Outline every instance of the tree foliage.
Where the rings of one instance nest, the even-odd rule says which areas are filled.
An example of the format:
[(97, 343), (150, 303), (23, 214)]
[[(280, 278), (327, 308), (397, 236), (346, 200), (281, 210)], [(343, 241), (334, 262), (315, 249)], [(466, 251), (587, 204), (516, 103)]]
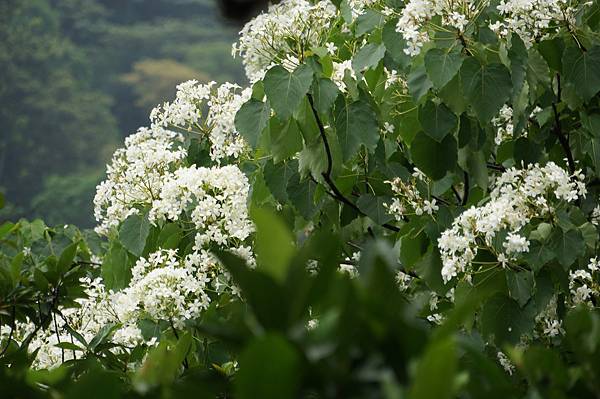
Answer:
[[(528, 9), (521, 2), (440, 4), (422, 10), (423, 2), (312, 2), (287, 0), (249, 22), (233, 50), (241, 57), (252, 84), (249, 88), (189, 81), (179, 85), (175, 99), (152, 110), (150, 127), (138, 130), (115, 154), (96, 196), (97, 235), (70, 227), (49, 228), (42, 221), (6, 223), (0, 227), (0, 317), (2, 328), (1, 380), (12, 396), (75, 397), (83, 392), (112, 397), (296, 397), (309, 398), (594, 397), (598, 391), (600, 271), (597, 137), (600, 79), (594, 59), (598, 47), (598, 4), (531, 1)], [(551, 23), (527, 24), (543, 16)]]

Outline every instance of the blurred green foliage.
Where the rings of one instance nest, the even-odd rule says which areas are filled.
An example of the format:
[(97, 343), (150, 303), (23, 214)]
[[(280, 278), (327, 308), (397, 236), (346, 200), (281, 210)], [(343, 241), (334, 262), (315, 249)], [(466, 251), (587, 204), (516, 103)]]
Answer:
[(243, 82), (244, 78), (239, 61), (230, 59), (230, 47), (236, 36), (236, 28), (225, 24), (220, 17), (216, 4), (210, 0), (34, 0), (28, 1), (8, 0), (0, 3), (0, 186), (5, 193), (7, 205), (0, 213), (0, 219), (16, 219), (20, 217), (41, 217), (53, 223), (75, 223), (84, 227), (92, 226), (91, 201), (105, 165), (123, 137), (146, 125), (148, 112), (156, 104), (172, 98), (175, 84), (189, 79)]

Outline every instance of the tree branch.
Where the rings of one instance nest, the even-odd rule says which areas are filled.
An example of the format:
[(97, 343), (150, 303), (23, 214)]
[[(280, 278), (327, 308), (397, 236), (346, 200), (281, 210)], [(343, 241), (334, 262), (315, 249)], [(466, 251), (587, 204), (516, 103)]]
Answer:
[[(345, 197), (337, 187), (331, 176), (333, 165), (333, 160), (330, 146), (328, 142), (323, 124), (314, 105), (314, 102), (311, 94), (307, 94), (308, 100), (313, 114), (316, 120), (326, 153), (327, 161), (327, 166), (326, 171), (322, 173), (323, 178), (332, 192), (334, 197), (339, 201), (345, 204), (363, 216), (368, 216), (358, 208), (352, 201)], [(398, 227), (385, 223), (381, 226), (397, 233), (400, 229)]]
[(561, 101), (561, 86), (560, 75), (556, 73), (557, 87), (557, 98), (555, 102), (552, 102), (552, 107), (554, 115), (555, 123), (554, 127), (554, 131), (566, 155), (568, 165), (570, 173), (573, 174), (575, 171), (575, 164), (574, 160), (569, 144), (569, 140), (568, 136), (563, 133), (561, 125), (559, 112), (558, 112), (556, 104)]

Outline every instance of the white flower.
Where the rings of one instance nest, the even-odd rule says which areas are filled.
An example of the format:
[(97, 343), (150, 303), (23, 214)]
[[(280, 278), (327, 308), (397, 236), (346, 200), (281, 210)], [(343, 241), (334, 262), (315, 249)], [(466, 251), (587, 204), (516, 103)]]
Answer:
[(487, 202), (480, 206), (468, 209), (455, 219), (451, 228), (443, 232), (438, 242), (443, 264), (442, 275), (445, 282), (470, 268), (471, 262), (481, 248), (491, 248), (493, 239), (501, 230), (509, 230), (504, 245), (507, 253), (497, 260), (506, 267), (507, 256), (529, 251), (529, 241), (518, 232), (534, 218), (543, 218), (553, 213), (553, 204), (561, 201), (572, 202), (586, 194), (585, 188), (577, 184), (572, 178), (581, 175), (579, 171), (572, 176), (551, 161), (543, 167), (537, 165), (530, 165), (525, 169), (518, 170), (513, 168), (507, 170), (498, 178)]
[(304, 57), (303, 51), (325, 45), (329, 32), (338, 13), (336, 7), (327, 0), (320, 1), (313, 4), (305, 0), (285, 0), (269, 7), (268, 11), (257, 16), (246, 24), (240, 32), (239, 42), (232, 47), (232, 53), (241, 55), (247, 76), (251, 83), (261, 79), (265, 73), (272, 65), (280, 63), (290, 56), (300, 59)]
[(510, 232), (506, 238), (506, 240), (503, 245), (508, 254), (520, 253), (529, 251), (529, 241), (524, 237), (518, 234)]
[(331, 55), (335, 55), (335, 54), (337, 51), (337, 46), (332, 42), (327, 42), (326, 44), (326, 48), (327, 52)]
[(515, 370), (515, 367), (505, 354), (503, 352), (499, 351), (498, 353), (497, 351), (497, 358), (499, 363), (503, 368), (509, 375), (512, 375)]

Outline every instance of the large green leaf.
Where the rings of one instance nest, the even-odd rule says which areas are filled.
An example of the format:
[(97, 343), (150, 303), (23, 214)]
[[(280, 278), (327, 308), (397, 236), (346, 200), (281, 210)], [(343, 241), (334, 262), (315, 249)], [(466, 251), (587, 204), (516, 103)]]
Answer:
[(562, 62), (563, 73), (565, 81), (573, 85), (578, 95), (585, 101), (589, 101), (600, 89), (600, 46), (595, 46), (586, 51), (582, 51), (578, 47), (572, 46), (566, 48), (563, 53)]
[(517, 301), (521, 307), (525, 306), (533, 294), (534, 286), (534, 277), (532, 272), (526, 270), (522, 271), (508, 271), (506, 275), (508, 288), (510, 297)]
[(101, 267), (101, 274), (105, 285), (107, 289), (116, 291), (125, 288), (131, 279), (131, 267), (132, 265), (127, 250), (117, 242), (113, 241), (108, 251), (105, 255)]
[(447, 135), (455, 130), (458, 123), (458, 119), (452, 111), (442, 103), (436, 103), (432, 101), (428, 101), (423, 106), (419, 108), (419, 121), (425, 133), (438, 142), (441, 142)]
[(410, 93), (415, 103), (418, 103), (424, 95), (426, 95), (433, 85), (431, 81), (428, 77), (427, 73), (424, 66), (420, 66), (415, 69), (411, 71), (407, 78), (407, 85)]
[(581, 232), (577, 229), (570, 230), (566, 232), (559, 228), (555, 228), (550, 238), (549, 246), (559, 262), (565, 269), (575, 262), (578, 257), (584, 253), (585, 245)]
[(369, 43), (360, 49), (354, 57), (352, 61), (352, 65), (353, 69), (357, 72), (361, 72), (365, 69), (371, 68), (376, 66), (383, 57), (385, 53), (385, 46), (381, 44), (377, 45), (372, 43)]
[(441, 399), (449, 399), (454, 397), (454, 379), (458, 364), (456, 346), (453, 337), (447, 337), (443, 339), (431, 342), (428, 346), (416, 369), (415, 377), (408, 396), (411, 399), (428, 399), (432, 398)]
[(135, 214), (129, 216), (122, 224), (119, 230), (119, 240), (123, 246), (133, 254), (137, 256), (141, 256), (146, 243), (146, 240), (150, 231), (150, 224), (147, 217), (141, 215)]
[(497, 113), (504, 103), (508, 100), (512, 90), (512, 83), (510, 74), (507, 68), (501, 64), (497, 63), (487, 64), (481, 64), (473, 57), (465, 60), (460, 70), (463, 87), (463, 90), (470, 104), (473, 108), (479, 120), (483, 123), (489, 122), (493, 116)]
[(255, 338), (243, 351), (239, 359), (240, 368), (234, 379), (234, 390), (236, 398), (245, 399), (268, 398), (291, 398), (298, 397), (298, 390), (302, 375), (302, 366), (300, 354), (282, 335), (269, 334)]
[(271, 161), (265, 162), (263, 173), (264, 179), (267, 186), (275, 199), (284, 204), (288, 200), (287, 187), (291, 180), (291, 177), (298, 174), (298, 160), (289, 160), (291, 161), (275, 164)]
[(457, 161), (457, 143), (453, 136), (449, 135), (440, 143), (434, 140), (425, 134), (422, 133), (417, 135), (411, 144), (410, 151), (413, 161), (417, 167), (434, 180), (442, 179), (447, 173), (455, 168)]
[(533, 314), (524, 309), (522, 310), (516, 301), (502, 294), (498, 293), (489, 299), (484, 305), (481, 313), (480, 322), (481, 333), (484, 337), (489, 339), (493, 338), (497, 347), (506, 343), (517, 344), (520, 340), (521, 335), (530, 332), (534, 325)]
[(327, 114), (331, 109), (336, 99), (339, 94), (339, 90), (336, 84), (330, 80), (324, 78), (320, 78), (313, 83), (312, 89), (314, 104), (317, 111), (321, 114)]
[(289, 72), (281, 66), (277, 65), (267, 71), (263, 80), (266, 95), (276, 113), (282, 121), (290, 117), (299, 106), (303, 98), (307, 94), (312, 83), (313, 71), (311, 67), (303, 64), (299, 66), (295, 71)]
[(357, 202), (357, 205), (360, 210), (370, 218), (377, 223), (381, 225), (393, 220), (393, 216), (390, 215), (384, 205), (391, 202), (391, 198), (387, 197), (377, 196), (370, 194), (364, 194), (360, 196)]
[(343, 97), (339, 97), (335, 109), (335, 123), (338, 139), (340, 143), (344, 160), (348, 160), (356, 154), (362, 144), (370, 151), (368, 152), (374, 152), (379, 140), (379, 129), (375, 113), (367, 103), (361, 100), (347, 104)]
[(274, 117), (270, 120), (269, 127), (269, 132), (271, 141), (270, 145), (271, 149), (271, 153), (275, 163), (290, 158), (302, 149), (302, 134), (298, 125), (295, 119), (291, 118), (284, 123), (280, 122), (278, 118)]
[(250, 99), (240, 107), (235, 117), (235, 127), (246, 141), (252, 148), (256, 148), (259, 142), (261, 133), (266, 127), (271, 114), (270, 106), (268, 102), (264, 102), (253, 99)]
[(255, 248), (257, 259), (258, 267), (277, 280), (281, 281), (285, 278), (289, 264), (295, 252), (294, 240), (288, 228), (279, 217), (269, 210), (260, 208), (253, 208), (251, 214), (252, 218), (256, 227)]
[(464, 59), (461, 55), (460, 47), (455, 47), (448, 49), (432, 48), (425, 54), (424, 63), (428, 75), (435, 88), (440, 89), (444, 87), (459, 71)]

